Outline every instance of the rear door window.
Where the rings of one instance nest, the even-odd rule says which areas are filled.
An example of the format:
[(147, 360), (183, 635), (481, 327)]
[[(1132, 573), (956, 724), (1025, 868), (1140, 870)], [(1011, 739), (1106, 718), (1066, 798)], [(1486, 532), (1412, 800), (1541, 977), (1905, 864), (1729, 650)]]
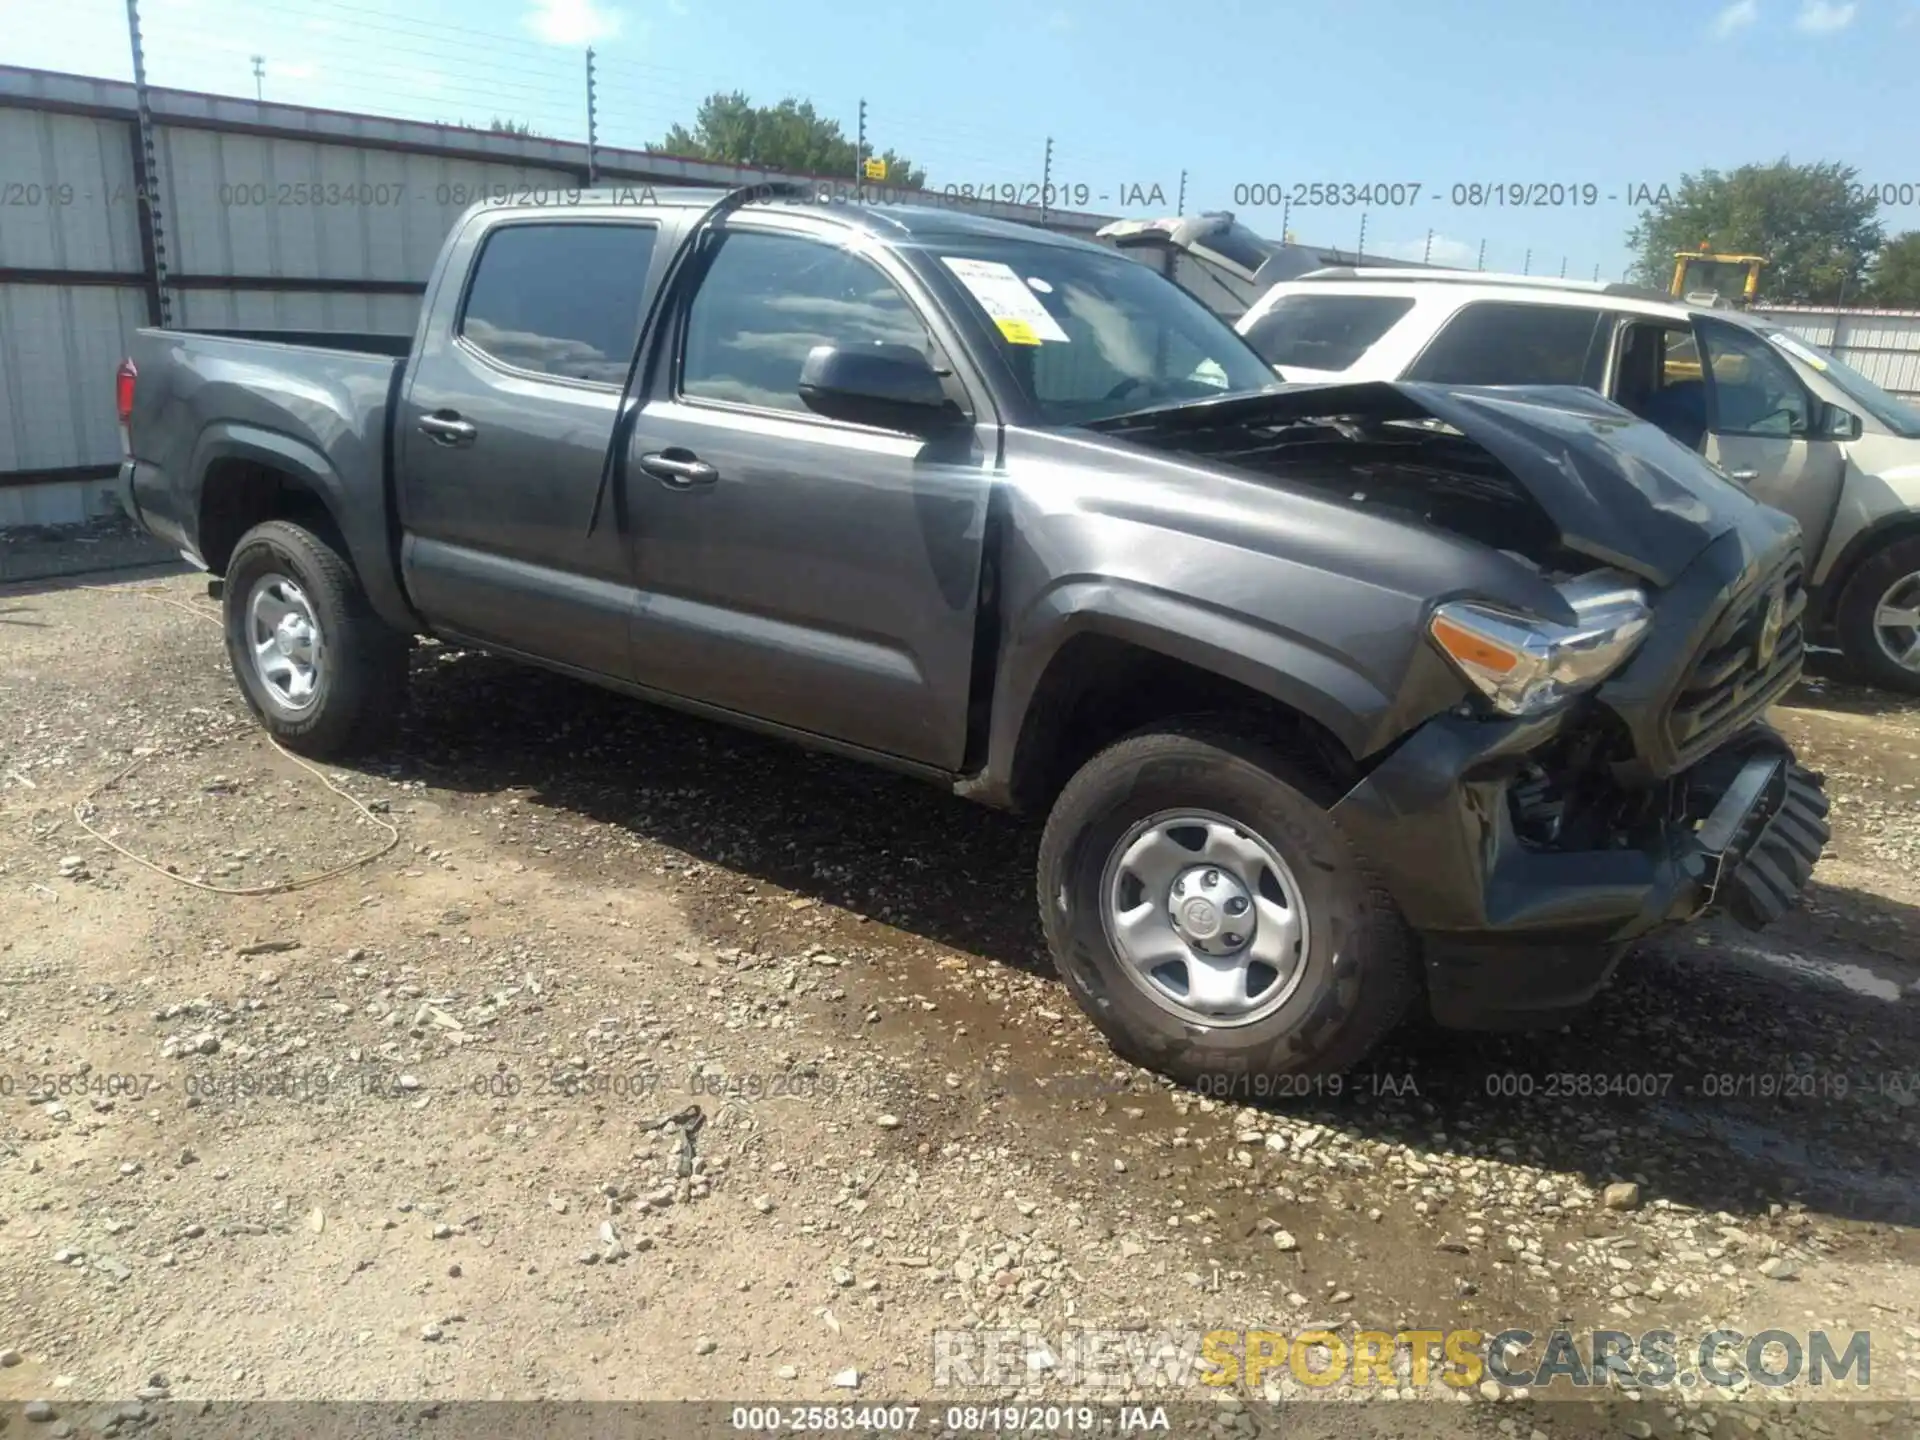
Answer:
[(570, 222), (502, 225), (487, 237), (479, 255), (460, 320), (459, 334), (467, 343), (495, 361), (517, 369), (611, 385), (623, 385), (637, 339), (643, 298), (657, 231), (651, 224)]
[(1466, 385), (1573, 385), (1599, 389), (1603, 384), (1610, 330), (1605, 312), (1593, 308), (1543, 304), (1487, 301), (1467, 304), (1447, 323), (1403, 378)]
[(1282, 297), (1249, 327), (1245, 338), (1270, 365), (1342, 372), (1351, 366), (1413, 307), (1411, 297), (1320, 294), (1296, 294)]

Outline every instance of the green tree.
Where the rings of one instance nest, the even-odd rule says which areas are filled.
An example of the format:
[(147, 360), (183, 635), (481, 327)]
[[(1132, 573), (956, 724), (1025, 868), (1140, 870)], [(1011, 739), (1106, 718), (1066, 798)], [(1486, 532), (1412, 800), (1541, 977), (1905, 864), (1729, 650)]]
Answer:
[(528, 122), (505, 119), (496, 116), (490, 120), (487, 128), (490, 133), (505, 134), (534, 137), (539, 135)]
[(1886, 308), (1920, 308), (1920, 230), (1907, 232), (1886, 242), (1876, 256), (1868, 277), (1864, 301)]
[[(660, 153), (803, 174), (854, 178), (857, 142), (845, 135), (839, 123), (817, 113), (811, 103), (788, 98), (772, 106), (755, 106), (745, 93), (714, 92), (700, 104), (691, 127), (676, 124), (652, 149)], [(887, 162), (887, 186), (924, 187), (926, 173), (892, 150), (876, 151), (870, 144), (866, 156)]]
[(1844, 286), (1849, 293), (1859, 290), (1865, 270), (1883, 239), (1875, 202), (1852, 187), (1857, 171), (1836, 161), (1796, 165), (1784, 158), (1770, 165), (1747, 164), (1727, 173), (1709, 169), (1682, 175), (1678, 186), (1661, 187), (1626, 239), (1638, 256), (1636, 271), (1641, 282), (1664, 289), (1670, 281), (1676, 252), (1696, 250), (1704, 240), (1712, 251), (1763, 255), (1770, 261), (1761, 273), (1760, 292), (1765, 299), (1786, 302), (1831, 302)]

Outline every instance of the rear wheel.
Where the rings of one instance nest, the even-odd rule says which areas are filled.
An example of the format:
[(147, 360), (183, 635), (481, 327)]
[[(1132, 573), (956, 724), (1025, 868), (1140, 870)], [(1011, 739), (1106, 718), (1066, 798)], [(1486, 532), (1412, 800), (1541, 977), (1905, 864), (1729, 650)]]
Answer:
[(1834, 615), (1839, 641), (1852, 667), (1861, 679), (1885, 689), (1920, 695), (1920, 535), (1888, 543), (1860, 564), (1843, 589)]
[(1418, 989), (1409, 937), (1391, 901), (1377, 888), (1319, 802), (1314, 778), (1276, 751), (1222, 729), (1196, 725), (1137, 735), (1100, 752), (1075, 775), (1053, 808), (1041, 845), (1039, 883), (1043, 921), (1052, 953), (1078, 1003), (1124, 1056), (1212, 1093), (1250, 1098), (1287, 1093), (1268, 1076), (1345, 1071), (1362, 1059), (1401, 1018)]
[(404, 699), (410, 638), (390, 628), (372, 611), (348, 562), (327, 539), (295, 523), (275, 520), (256, 526), (241, 538), (230, 561), (223, 586), (225, 630), (230, 662), (249, 705), (268, 730), (290, 748), (321, 758), (364, 749), (385, 739)]

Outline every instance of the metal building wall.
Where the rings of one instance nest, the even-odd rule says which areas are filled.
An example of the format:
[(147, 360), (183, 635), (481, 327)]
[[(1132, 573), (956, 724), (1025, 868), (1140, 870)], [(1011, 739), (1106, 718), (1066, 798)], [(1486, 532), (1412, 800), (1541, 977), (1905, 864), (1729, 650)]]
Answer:
[(1782, 306), (1758, 308), (1753, 312), (1823, 348), (1888, 391), (1911, 398), (1920, 398), (1920, 312), (1876, 309), (1842, 310)]
[[(156, 238), (140, 198), (135, 89), (126, 83), (0, 65), (0, 153), (7, 161), (0, 198), (0, 526), (69, 522), (112, 511), (119, 450), (111, 377), (134, 329), (159, 322), (162, 302), (175, 326), (411, 332), (432, 263), (452, 222), (480, 196), (563, 200), (586, 183), (588, 157), (584, 144), (163, 89), (150, 89), (160, 223)], [(732, 185), (775, 177), (771, 172), (602, 147), (595, 155), (601, 185)], [(984, 202), (971, 210), (1090, 237), (1108, 217)]]

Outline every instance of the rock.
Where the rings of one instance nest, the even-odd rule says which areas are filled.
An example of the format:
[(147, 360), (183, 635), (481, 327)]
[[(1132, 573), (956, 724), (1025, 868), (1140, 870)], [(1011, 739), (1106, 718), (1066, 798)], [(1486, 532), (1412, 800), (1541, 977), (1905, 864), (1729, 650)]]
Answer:
[(206, 1031), (189, 1042), (191, 1052), (206, 1056), (210, 1056), (218, 1053), (221, 1047), (221, 1042), (218, 1036)]
[(1625, 1435), (1632, 1437), (1636, 1440), (1649, 1440), (1654, 1433), (1651, 1424), (1644, 1420), (1635, 1418), (1622, 1422), (1622, 1430)]
[(778, 1378), (790, 1381), (798, 1378), (797, 1366), (789, 1365), (783, 1365), (776, 1371)]
[(702, 1336), (697, 1339), (694, 1349), (697, 1355), (711, 1355), (718, 1349), (717, 1342), (706, 1336)]
[(561, 1214), (567, 1213), (569, 1207), (566, 1199), (556, 1195), (550, 1195), (548, 1203), (550, 1208), (556, 1213)]
[(26, 1401), (23, 1411), (24, 1418), (33, 1422), (48, 1422), (55, 1418), (56, 1413), (50, 1403), (42, 1398)]
[(1287, 1254), (1299, 1249), (1297, 1240), (1291, 1232), (1283, 1229), (1273, 1231), (1272, 1242), (1277, 1250)]
[(460, 1278), (462, 1274), (462, 1267), (457, 1263), (453, 1263), (448, 1266), (447, 1274), (452, 1278)]
[(602, 1222), (599, 1228), (599, 1236), (604, 1245), (615, 1246), (619, 1244), (619, 1237), (610, 1219)]
[(830, 1383), (839, 1388), (858, 1389), (861, 1379), (860, 1373), (856, 1368), (850, 1367), (834, 1374)]
[(1759, 1267), (1759, 1273), (1768, 1278), (1780, 1281), (1793, 1281), (1799, 1278), (1798, 1267), (1785, 1257), (1776, 1256), (1763, 1261)]
[(444, 1332), (441, 1326), (435, 1323), (429, 1323), (421, 1327), (420, 1336), (422, 1340), (432, 1342), (438, 1341), (444, 1337)]
[(10, 1368), (20, 1365), (23, 1361), (23, 1356), (18, 1350), (9, 1348), (0, 1351), (0, 1368)]
[(1502, 1388), (1497, 1381), (1489, 1379), (1481, 1382), (1478, 1387), (1478, 1391), (1482, 1398), (1489, 1401), (1497, 1401), (1501, 1398)]
[(317, 1235), (324, 1232), (326, 1224), (326, 1217), (322, 1207), (315, 1206), (310, 1213), (308, 1222), (310, 1230)]
[(446, 1224), (435, 1225), (431, 1233), (434, 1240), (446, 1240), (452, 1238), (454, 1232), (452, 1227)]
[(1631, 1182), (1617, 1182), (1606, 1185), (1602, 1194), (1602, 1204), (1607, 1210), (1626, 1211), (1638, 1209), (1641, 1203), (1639, 1186)]
[(880, 1115), (875, 1122), (879, 1127), (885, 1129), (898, 1129), (901, 1123), (899, 1117), (889, 1113)]
[(762, 1194), (754, 1197), (752, 1201), (753, 1206), (757, 1212), (763, 1215), (771, 1213), (774, 1208), (773, 1202), (769, 1196)]
[(422, 1088), (422, 1083), (416, 1076), (404, 1073), (398, 1077), (398, 1087), (404, 1091), (416, 1091)]

